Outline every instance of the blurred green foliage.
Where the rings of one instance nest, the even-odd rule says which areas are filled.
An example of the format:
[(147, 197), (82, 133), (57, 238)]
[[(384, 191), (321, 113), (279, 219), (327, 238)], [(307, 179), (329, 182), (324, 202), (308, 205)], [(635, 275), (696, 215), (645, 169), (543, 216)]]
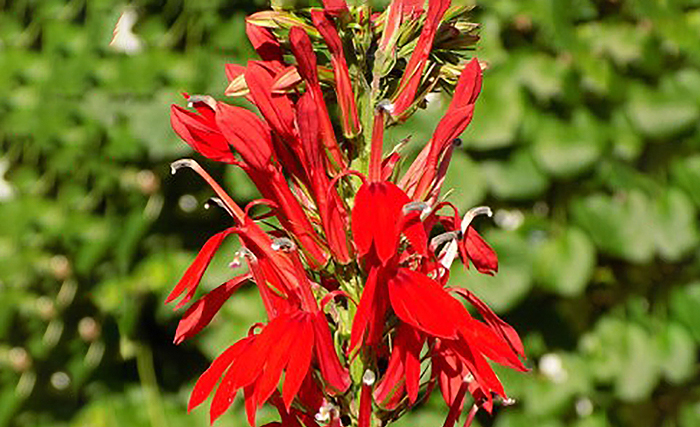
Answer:
[[(455, 188), (450, 199), (461, 209), (484, 203), (496, 209), (495, 226), (478, 220), (502, 260), (500, 272), (494, 278), (455, 268), (452, 278), (475, 291), (517, 327), (524, 337), (532, 370), (529, 374), (500, 373), (517, 405), (477, 419), (483, 426), (700, 426), (700, 381), (698, 355), (700, 340), (700, 42), (700, 0), (483, 0), (475, 11), (475, 20), (483, 25), (479, 57), (489, 64), (473, 124), (464, 136), (464, 148), (455, 154), (446, 186)], [(126, 4), (105, 0), (0, 0), (0, 255), (0, 426), (177, 426), (209, 424), (205, 408), (186, 415), (186, 400), (194, 381), (212, 359), (260, 317), (261, 309), (253, 289), (244, 290), (228, 303), (211, 328), (183, 346), (170, 345), (178, 316), (162, 303), (206, 237), (226, 226), (223, 214), (201, 208), (211, 193), (189, 174), (169, 177), (168, 162), (190, 153), (169, 129), (169, 103), (180, 102), (179, 92), (209, 93), (223, 100), (225, 62), (243, 63), (253, 55), (244, 35), (243, 16), (264, 7), (264, 2), (143, 0), (130, 4), (138, 16), (134, 29), (143, 49), (131, 55), (108, 48), (113, 29)], [(427, 140), (446, 104), (438, 100), (404, 126), (388, 133), (395, 141), (409, 133), (416, 148)], [(243, 202), (257, 194), (240, 173), (207, 162), (207, 166)], [(444, 419), (444, 405), (436, 397), (403, 425), (440, 425)], [(204, 280), (209, 289), (230, 277), (226, 264), (235, 242), (216, 258)], [(239, 403), (219, 425), (244, 425)]]

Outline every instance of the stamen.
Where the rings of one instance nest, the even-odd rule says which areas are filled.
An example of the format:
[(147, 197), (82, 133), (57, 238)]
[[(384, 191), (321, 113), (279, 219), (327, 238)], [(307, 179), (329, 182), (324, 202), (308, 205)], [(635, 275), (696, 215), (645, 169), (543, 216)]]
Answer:
[(210, 209), (212, 203), (215, 204), (225, 211), (231, 216), (234, 217), (233, 213), (228, 207), (220, 198), (216, 197), (211, 197), (206, 203), (205, 201), (204, 207), (206, 210)]
[(294, 242), (291, 239), (284, 237), (274, 239), (271, 248), (276, 251), (280, 251), (289, 252), (295, 250), (296, 246)]
[(463, 378), (463, 382), (467, 383), (468, 384), (474, 381), (474, 377), (469, 371)]
[[(476, 216), (481, 215), (487, 215), (488, 217), (492, 217), (493, 213), (489, 206), (481, 206), (470, 209), (464, 216), (461, 223), (461, 233), (465, 235), (471, 223)], [(453, 262), (457, 255), (458, 249), (456, 241), (452, 241), (443, 251), (440, 257), (442, 266), (449, 270)]]
[(387, 99), (383, 99), (377, 103), (376, 107), (375, 107), (377, 111), (382, 111), (386, 112), (390, 114), (393, 114), (395, 110), (395, 106), (394, 105), (391, 101)]
[(237, 251), (234, 255), (233, 259), (228, 265), (229, 268), (234, 269), (238, 268), (242, 265), (241, 260), (243, 257), (253, 262), (257, 261), (257, 257), (246, 247), (243, 247)]
[(460, 138), (455, 138), (452, 142), (453, 146), (458, 147), (460, 147), (463, 143), (462, 139)]
[(421, 213), (421, 220), (425, 219), (425, 217), (429, 214), (431, 210), (430, 206), (426, 203), (421, 201), (413, 201), (403, 206), (402, 211), (403, 214), (406, 215), (411, 212), (417, 211)]
[(450, 232), (446, 232), (438, 235), (432, 238), (430, 242), (430, 250), (434, 252), (439, 246), (446, 242), (460, 239), (462, 233), (458, 231), (454, 231)]
[(376, 379), (376, 376), (374, 372), (370, 370), (366, 370), (363, 375), (362, 380), (363, 384), (367, 386), (371, 386), (375, 383)]
[(214, 98), (208, 95), (191, 95), (188, 99), (187, 108), (193, 108), (196, 103), (204, 103), (208, 105), (211, 109), (216, 109), (216, 102)]
[(511, 406), (517, 403), (515, 399), (511, 398), (502, 398), (501, 401), (501, 405), (506, 406)]
[(206, 181), (225, 205), (226, 205), (227, 209), (238, 223), (243, 224), (245, 221), (246, 215), (234, 201), (208, 173), (195, 161), (191, 159), (181, 159), (171, 163), (171, 173), (174, 174), (183, 168), (190, 168)]

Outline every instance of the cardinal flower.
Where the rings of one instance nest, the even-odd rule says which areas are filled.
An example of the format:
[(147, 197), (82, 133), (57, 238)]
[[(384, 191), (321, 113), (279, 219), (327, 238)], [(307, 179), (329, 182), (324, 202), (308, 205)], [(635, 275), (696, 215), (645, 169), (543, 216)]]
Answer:
[[(495, 403), (509, 402), (506, 391), (491, 367), (493, 362), (523, 372), (525, 352), (517, 333), (472, 292), (449, 282), (449, 272), (455, 259), (483, 274), (495, 274), (499, 268), (496, 253), (473, 226), (478, 216), (492, 212), (486, 207), (473, 208), (460, 218), (454, 205), (440, 199), (444, 178), (461, 133), (470, 124), (482, 85), (482, 66), (471, 54), (475, 26), (465, 22), (467, 7), (450, 5), (450, 0), (429, 0), (426, 7), (413, 0), (393, 0), (385, 13), (373, 13), (368, 5), (349, 6), (343, 1), (326, 1), (323, 8), (297, 13), (280, 9), (256, 13), (246, 20), (246, 33), (261, 59), (224, 66), (229, 83), (224, 95), (245, 98), (255, 108), (243, 108), (206, 95), (186, 95), (187, 107), (174, 105), (171, 110), (172, 129), (204, 159), (243, 169), (263, 197), (242, 208), (194, 159), (173, 162), (173, 172), (187, 167), (197, 173), (214, 191), (210, 202), (219, 205), (232, 224), (209, 238), (166, 300), (187, 307), (175, 333), (176, 344), (195, 338), (242, 286), (255, 285), (265, 310), (259, 321), (221, 353), (196, 382), (188, 407), (191, 411), (211, 396), (210, 417), (212, 423), (231, 407), (237, 395), (242, 394), (249, 423), (255, 426), (256, 410), (267, 404), (279, 412), (279, 420), (267, 425), (288, 427), (347, 426), (369, 427), (389, 424), (438, 388), (450, 410), (444, 426), (453, 427), (470, 395), (473, 402), (465, 426), (479, 410), (491, 411)], [(455, 94), (447, 111), (412, 164), (402, 172), (404, 142), (385, 153), (385, 128), (401, 123), (424, 104), (426, 94), (446, 87)], [(241, 249), (233, 255), (232, 267), (240, 270), (231, 279), (198, 297), (205, 272), (228, 238), (238, 238)]]

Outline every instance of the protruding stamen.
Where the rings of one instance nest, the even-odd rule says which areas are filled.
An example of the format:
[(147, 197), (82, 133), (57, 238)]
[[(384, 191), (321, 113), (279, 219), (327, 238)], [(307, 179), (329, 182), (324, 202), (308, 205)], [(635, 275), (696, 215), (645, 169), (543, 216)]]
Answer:
[(474, 381), (474, 377), (469, 371), (463, 378), (463, 382), (467, 383), (468, 384)]
[(222, 209), (226, 211), (229, 215), (233, 217), (234, 215), (232, 211), (229, 208), (220, 198), (216, 197), (211, 197), (204, 205), (205, 209), (209, 209), (210, 208), (212, 203), (217, 205), (218, 206)]
[(295, 243), (291, 239), (284, 237), (274, 239), (271, 248), (276, 251), (282, 251), (286, 252), (293, 251), (296, 247)]
[(391, 101), (387, 99), (383, 99), (377, 103), (376, 108), (377, 111), (383, 111), (390, 114), (393, 114), (395, 110), (395, 106), (394, 105)]
[(376, 379), (376, 376), (374, 372), (368, 369), (364, 373), (362, 379), (363, 384), (367, 386), (371, 386), (375, 383)]
[(190, 168), (208, 183), (226, 207), (228, 212), (241, 224), (245, 222), (246, 215), (233, 200), (209, 174), (195, 161), (191, 159), (181, 159), (171, 163), (171, 173), (174, 174), (182, 168)]
[(191, 159), (180, 159), (176, 161), (175, 161), (170, 164), (171, 172), (172, 175), (175, 175), (180, 169), (185, 168), (195, 169), (195, 165), (198, 165), (197, 162)]
[(208, 105), (211, 109), (216, 109), (216, 100), (212, 97), (208, 95), (191, 95), (188, 99), (187, 108), (193, 108), (196, 103), (204, 103)]
[(452, 141), (452, 145), (456, 147), (460, 147), (463, 143), (463, 142), (461, 138), (456, 138)]
[(233, 260), (228, 264), (229, 268), (234, 269), (241, 267), (241, 258), (245, 258), (253, 262), (257, 260), (256, 256), (246, 247), (243, 247), (237, 251), (234, 255)]
[(421, 201), (413, 201), (403, 206), (402, 211), (404, 215), (406, 215), (411, 212), (417, 211), (420, 212), (420, 216), (422, 221), (429, 214), (431, 210), (430, 206), (426, 203)]
[[(493, 213), (489, 206), (481, 206), (470, 209), (464, 216), (461, 223), (461, 229), (462, 235), (466, 235), (468, 228), (475, 217), (479, 215), (487, 215), (488, 217), (492, 217)], [(441, 263), (445, 268), (449, 270), (458, 252), (457, 242), (453, 240), (443, 251), (441, 257)]]
[(516, 402), (516, 400), (512, 398), (502, 398), (500, 403), (504, 406), (511, 406), (515, 404)]
[(439, 246), (446, 242), (460, 239), (462, 233), (455, 231), (450, 232), (446, 232), (438, 235), (432, 238), (430, 242), (430, 250), (434, 252)]

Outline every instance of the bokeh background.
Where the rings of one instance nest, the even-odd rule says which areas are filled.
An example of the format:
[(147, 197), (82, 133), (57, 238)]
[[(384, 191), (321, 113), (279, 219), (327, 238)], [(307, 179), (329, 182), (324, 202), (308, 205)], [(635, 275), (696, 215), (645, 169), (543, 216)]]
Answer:
[[(478, 225), (501, 256), (501, 273), (492, 278), (454, 269), (454, 280), (478, 293), (522, 333), (529, 356), (530, 374), (500, 373), (517, 405), (477, 419), (481, 426), (700, 427), (700, 231), (700, 0), (481, 0), (473, 19), (483, 25), (478, 55), (489, 64), (475, 119), (454, 159), (447, 184), (459, 209), (487, 203), (497, 212), (493, 222), (481, 218)], [(171, 344), (178, 316), (162, 302), (206, 238), (226, 225), (224, 214), (201, 207), (211, 192), (191, 174), (169, 175), (169, 162), (192, 153), (169, 129), (169, 103), (182, 102), (180, 92), (205, 93), (224, 99), (224, 62), (243, 63), (254, 55), (244, 36), (243, 16), (266, 7), (263, 1), (196, 0), (135, 0), (131, 5), (135, 38), (129, 54), (108, 48), (113, 29), (127, 4), (106, 0), (0, 0), (0, 426), (142, 426), (165, 427), (209, 425), (205, 407), (186, 415), (186, 400), (195, 380), (211, 360), (261, 316), (254, 289), (240, 291), (201, 336), (177, 347)], [(446, 103), (438, 98), (420, 115), (389, 135), (396, 140), (411, 133), (416, 147), (427, 140)], [(255, 190), (239, 172), (206, 161), (206, 165), (242, 203), (255, 197)], [(440, 426), (444, 420), (445, 406), (437, 395), (402, 426)], [(231, 249), (220, 252), (204, 280), (208, 289), (227, 279)], [(245, 426), (239, 402), (217, 425)]]

